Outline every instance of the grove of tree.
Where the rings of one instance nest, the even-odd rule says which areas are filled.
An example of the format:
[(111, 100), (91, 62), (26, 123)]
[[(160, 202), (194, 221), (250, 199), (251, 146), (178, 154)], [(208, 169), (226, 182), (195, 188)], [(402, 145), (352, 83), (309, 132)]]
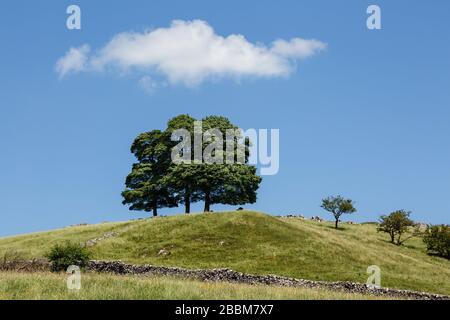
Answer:
[[(226, 131), (239, 129), (228, 119), (220, 116), (208, 116), (202, 120), (202, 135), (212, 129), (216, 129), (223, 134), (222, 140), (224, 145), (220, 152), (213, 150), (213, 154), (218, 157), (223, 157), (222, 163), (206, 163), (206, 161), (194, 161), (194, 153), (190, 157), (191, 163), (182, 163), (174, 162), (172, 158), (172, 150), (181, 141), (172, 141), (173, 132), (184, 128), (191, 136), (191, 145), (189, 149), (194, 150), (194, 135), (197, 134), (194, 129), (195, 119), (188, 115), (180, 115), (168, 121), (167, 127), (164, 131), (156, 130), (140, 134), (132, 144), (131, 149), (137, 160), (125, 182), (126, 188), (122, 193), (124, 205), (129, 205), (130, 210), (137, 210), (152, 212), (154, 217), (158, 215), (158, 209), (176, 207), (183, 203), (185, 207), (185, 212), (190, 214), (192, 202), (204, 201), (204, 212), (210, 212), (213, 204), (243, 205), (249, 203), (255, 203), (257, 198), (257, 191), (262, 180), (256, 173), (256, 167), (248, 164), (249, 150), (250, 141), (241, 139), (237, 136), (234, 140), (235, 146), (232, 150), (226, 148)], [(244, 150), (245, 158), (244, 163), (235, 162), (231, 163), (224, 161), (228, 158), (238, 159), (238, 150)], [(210, 148), (212, 141), (203, 141), (202, 149)]]

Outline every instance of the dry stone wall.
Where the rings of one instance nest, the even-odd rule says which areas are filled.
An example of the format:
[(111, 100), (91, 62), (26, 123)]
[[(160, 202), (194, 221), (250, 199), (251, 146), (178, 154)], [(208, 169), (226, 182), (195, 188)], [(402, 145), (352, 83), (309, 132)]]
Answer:
[(360, 283), (346, 282), (331, 282), (306, 280), (284, 277), (273, 275), (261, 276), (242, 273), (227, 269), (215, 269), (205, 270), (201, 269), (195, 270), (170, 267), (161, 267), (149, 265), (134, 265), (128, 264), (118, 261), (90, 261), (88, 269), (96, 272), (105, 272), (124, 275), (152, 275), (191, 278), (203, 281), (220, 282), (226, 282), (248, 284), (278, 285), (279, 286), (309, 288), (318, 288), (350, 293), (361, 294), (371, 294), (381, 296), (386, 296), (409, 299), (432, 300), (450, 300), (449, 296), (440, 295), (422, 292), (384, 288), (372, 288)]

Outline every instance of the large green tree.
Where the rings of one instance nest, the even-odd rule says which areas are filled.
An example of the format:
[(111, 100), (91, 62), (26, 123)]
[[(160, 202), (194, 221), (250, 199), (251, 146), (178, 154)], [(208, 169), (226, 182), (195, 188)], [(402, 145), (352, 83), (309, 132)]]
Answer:
[(130, 205), (130, 210), (140, 210), (148, 212), (153, 212), (153, 216), (157, 216), (158, 212), (158, 208), (177, 206), (178, 199), (171, 191), (170, 186), (164, 183), (164, 178), (170, 165), (170, 146), (167, 142), (166, 134), (158, 130), (144, 133), (139, 135), (132, 144), (131, 151), (136, 157), (139, 162), (133, 165), (131, 173), (127, 176), (125, 184), (127, 189), (122, 192), (123, 199), (123, 204)]
[[(168, 184), (176, 189), (186, 208), (186, 213), (190, 212), (190, 204), (200, 200), (204, 200), (204, 212), (211, 212), (211, 205), (218, 203), (236, 205), (256, 202), (256, 192), (262, 179), (257, 176), (255, 167), (247, 165), (249, 154), (248, 150), (249, 140), (242, 140), (242, 134), (238, 131), (238, 127), (232, 124), (230, 120), (221, 116), (209, 116), (196, 123), (196, 120), (188, 115), (180, 115), (170, 120), (166, 131), (171, 135), (176, 130), (183, 129), (189, 132), (190, 143), (185, 148), (184, 152), (190, 152), (189, 163), (172, 164), (165, 179)], [(177, 140), (172, 146), (181, 141)], [(201, 141), (197, 140), (201, 134)], [(232, 145), (227, 147), (227, 143)], [(196, 147), (195, 142), (199, 143)]]
[[(220, 163), (207, 163), (207, 159), (203, 158), (204, 163), (197, 167), (197, 187), (203, 196), (204, 204), (204, 212), (210, 212), (212, 204), (219, 204), (240, 205), (256, 202), (257, 192), (260, 183), (262, 179), (256, 175), (256, 168), (247, 164), (249, 155), (248, 148), (248, 140), (242, 141), (241, 133), (237, 131), (238, 127), (225, 117), (219, 116), (210, 116), (202, 119), (202, 128), (205, 138), (202, 148), (206, 155), (210, 154)], [(221, 137), (211, 136), (209, 140), (208, 132), (214, 133), (214, 129), (221, 133)], [(215, 141), (218, 151), (211, 147)], [(231, 137), (227, 137), (227, 133), (233, 133)], [(232, 143), (232, 146), (226, 145)]]
[[(196, 202), (202, 199), (201, 195), (197, 187), (196, 182), (198, 179), (198, 168), (195, 164), (175, 163), (172, 161), (168, 169), (164, 178), (164, 183), (170, 187), (178, 196), (179, 202), (185, 204), (185, 213), (191, 213), (191, 204)], [(193, 152), (194, 144), (194, 125), (195, 119), (189, 115), (183, 114), (173, 118), (168, 121), (167, 128), (165, 132), (168, 143), (170, 145), (171, 151), (180, 141), (172, 141), (172, 134), (177, 130), (183, 129), (189, 133), (190, 142), (185, 152)], [(192, 154), (189, 160), (193, 160)]]

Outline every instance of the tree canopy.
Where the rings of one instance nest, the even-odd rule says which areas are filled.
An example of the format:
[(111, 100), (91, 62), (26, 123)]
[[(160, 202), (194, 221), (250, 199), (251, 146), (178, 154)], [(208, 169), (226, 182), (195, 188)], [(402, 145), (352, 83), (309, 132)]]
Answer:
[(338, 195), (334, 197), (330, 197), (323, 199), (321, 207), (325, 210), (329, 212), (334, 216), (335, 220), (335, 227), (337, 230), (340, 217), (344, 214), (349, 214), (353, 213), (357, 211), (352, 200), (343, 198), (343, 197)]
[[(186, 213), (190, 213), (192, 203), (204, 200), (204, 211), (209, 212), (213, 204), (241, 205), (256, 202), (258, 189), (262, 179), (256, 173), (256, 167), (248, 165), (249, 149), (250, 141), (241, 139), (236, 127), (229, 119), (219, 116), (209, 116), (198, 122), (192, 117), (188, 115), (180, 115), (169, 120), (165, 131), (155, 130), (140, 134), (132, 144), (131, 151), (136, 157), (138, 162), (133, 165), (132, 170), (126, 180), (126, 190), (122, 193), (123, 203), (130, 206), (130, 210), (137, 210), (152, 211), (156, 217), (158, 208), (173, 207), (184, 204)], [(173, 134), (181, 129), (185, 134), (185, 147), (182, 151), (174, 149), (180, 142), (181, 138), (173, 140)], [(173, 162), (172, 155), (174, 151), (182, 156), (188, 162)], [(236, 132), (231, 138), (233, 143), (231, 147), (227, 143), (230, 139), (227, 132)], [(201, 145), (194, 144), (195, 139), (201, 134)]]
[(422, 240), (426, 243), (428, 253), (433, 254), (450, 260), (450, 225), (437, 225), (435, 226), (428, 226), (428, 227), (424, 235), (424, 239)]
[(417, 231), (413, 232), (411, 236), (402, 240), (402, 236), (407, 233), (410, 228), (416, 226), (415, 222), (409, 218), (411, 213), (404, 210), (397, 210), (388, 215), (382, 215), (380, 218), (380, 223), (378, 227), (378, 232), (384, 232), (389, 234), (391, 239), (391, 243), (396, 244), (400, 246), (407, 240), (413, 236), (417, 235)]

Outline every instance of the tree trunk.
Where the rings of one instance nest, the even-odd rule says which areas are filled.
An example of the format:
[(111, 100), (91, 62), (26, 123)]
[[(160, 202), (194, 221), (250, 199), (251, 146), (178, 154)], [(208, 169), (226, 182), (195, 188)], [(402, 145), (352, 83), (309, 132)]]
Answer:
[(204, 212), (210, 212), (210, 207), (211, 203), (210, 192), (208, 191), (206, 192), (205, 193), (205, 201)]
[(190, 209), (191, 205), (191, 197), (190, 193), (186, 193), (185, 198), (185, 213), (188, 214), (190, 213), (191, 207)]
[(158, 213), (157, 212), (157, 208), (155, 205), (153, 208), (153, 217), (157, 217)]
[(398, 246), (402, 245), (401, 238), (401, 232), (398, 236), (397, 243)]
[(332, 211), (332, 213), (335, 218), (335, 229), (338, 229), (338, 225), (339, 221), (341, 215), (336, 211)]

